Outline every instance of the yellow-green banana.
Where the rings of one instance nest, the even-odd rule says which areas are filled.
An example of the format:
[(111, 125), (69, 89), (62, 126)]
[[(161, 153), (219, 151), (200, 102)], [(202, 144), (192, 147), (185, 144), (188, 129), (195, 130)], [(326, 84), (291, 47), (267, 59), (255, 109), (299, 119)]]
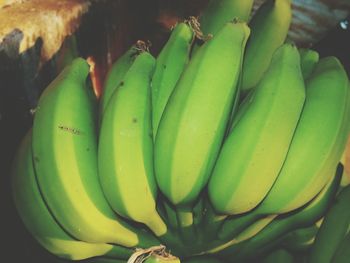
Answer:
[(227, 23), (215, 36), (200, 47), (185, 69), (172, 94), (167, 104), (160, 123), (155, 141), (155, 167), (157, 183), (162, 192), (171, 202), (179, 207), (191, 207), (207, 182), (209, 176), (220, 148), (235, 97), (237, 93), (237, 86), (244, 47), (249, 34), (249, 29), (246, 23)]
[(350, 186), (347, 186), (341, 190), (341, 191), (336, 197), (332, 205), (325, 215), (324, 219), (316, 236), (313, 247), (311, 249), (309, 261), (311, 263), (324, 263), (333, 262), (332, 259), (338, 246), (339, 246), (349, 230), (350, 224), (350, 211), (349, 207), (350, 201)]
[(304, 79), (308, 79), (319, 60), (319, 54), (317, 51), (310, 49), (304, 48), (300, 48), (299, 51), (301, 59), (301, 67)]
[(108, 72), (103, 86), (103, 90), (101, 96), (99, 104), (99, 116), (101, 120), (103, 115), (103, 114), (111, 97), (113, 93), (120, 85), (126, 73), (129, 69), (133, 62), (137, 54), (140, 50), (138, 48), (136, 44), (131, 47), (121, 56), (115, 61), (111, 67)]
[(151, 88), (150, 84), (152, 75), (154, 71), (155, 61), (154, 57), (148, 52), (142, 52), (137, 56), (122, 80), (121, 84), (111, 97), (103, 117), (99, 136), (98, 157), (99, 176), (103, 190), (108, 201), (111, 206), (118, 214), (129, 219), (146, 224), (157, 236), (161, 236), (167, 232), (167, 227), (162, 219), (156, 210), (156, 204), (157, 188), (154, 176), (153, 167), (153, 144), (151, 118)]
[(285, 161), (276, 181), (267, 196), (259, 207), (260, 213), (286, 213), (303, 205), (312, 199), (324, 186), (334, 173), (339, 162), (346, 145), (347, 136), (345, 128), (348, 124), (349, 118), (349, 91), (347, 74), (338, 60), (333, 57), (328, 57), (320, 60), (306, 84), (306, 101)]
[(204, 35), (214, 35), (228, 22), (234, 19), (238, 19), (241, 21), (249, 22), (248, 21), (254, 1), (252, 0), (247, 0), (243, 1), (239, 0), (210, 0), (206, 7), (203, 11), (199, 18), (200, 28)]
[(269, 191), (278, 175), (288, 151), (290, 143), (302, 110), (305, 98), (305, 88), (300, 66), (300, 58), (297, 48), (290, 44), (285, 44), (278, 49), (272, 59), (271, 64), (264, 77), (256, 88), (248, 101), (243, 113), (237, 113), (239, 119), (234, 124), (224, 143), (209, 181), (208, 189), (209, 197), (216, 211), (225, 214), (238, 214), (250, 211), (260, 203)]
[(320, 219), (329, 208), (334, 200), (338, 190), (340, 183), (342, 171), (342, 167), (338, 166), (337, 172), (333, 179), (329, 181), (319, 194), (311, 201), (308, 204), (297, 210), (287, 214), (283, 214), (277, 217), (257, 234), (253, 237), (243, 242), (236, 245), (235, 244), (217, 253), (219, 255), (223, 257), (229, 256), (240, 262), (239, 260), (245, 259), (267, 249), (270, 249), (272, 246), (279, 245), (279, 238), (292, 231), (299, 228), (311, 226)]
[(268, 0), (262, 4), (250, 21), (249, 26), (251, 29), (251, 35), (248, 41), (244, 58), (242, 73), (242, 93), (245, 94), (251, 89), (255, 87), (263, 76), (264, 72), (267, 70), (274, 52), (285, 40), (288, 32), (292, 17), (291, 6), (291, 0)]
[(96, 243), (88, 243), (73, 238), (63, 230), (59, 224), (49, 211), (43, 199), (37, 183), (33, 165), (32, 152), (32, 131), (30, 130), (25, 136), (20, 145), (13, 165), (12, 186), (12, 192), (17, 210), (25, 226), (35, 239), (46, 249), (51, 253), (61, 258), (73, 260), (77, 260), (104, 255), (115, 258), (126, 259), (132, 255), (133, 250), (124, 247), (114, 246), (110, 244)]
[(96, 98), (86, 84), (89, 68), (85, 60), (81, 58), (77, 58), (45, 89), (40, 98), (34, 118), (33, 129), (33, 143), (32, 141), (34, 165), (40, 189), (47, 204), (56, 219), (66, 231), (79, 240), (95, 243), (112, 243), (130, 247), (139, 246), (147, 246), (158, 244), (157, 240), (152, 236), (128, 225), (115, 214), (108, 204), (101, 187), (98, 176), (97, 159), (96, 108)]
[(152, 113), (153, 135), (155, 138), (160, 120), (165, 107), (172, 92), (186, 65), (188, 63), (191, 46), (194, 39), (194, 33), (188, 22), (183, 22), (176, 25), (172, 31), (169, 39), (157, 57), (156, 64), (152, 80)]
[[(345, 134), (344, 130), (348, 119), (348, 97), (347, 78), (345, 73), (338, 61), (334, 58), (322, 59), (307, 83), (306, 96), (305, 104), (285, 160), (282, 168), (272, 188), (259, 206), (253, 212), (238, 218), (230, 218), (225, 221), (219, 235), (224, 239), (240, 231), (240, 229), (249, 224), (258, 218), (267, 214), (284, 213), (300, 207), (310, 200), (322, 189), (324, 185), (334, 173), (339, 159), (339, 155), (344, 147)], [(333, 88), (334, 83), (339, 83)], [(320, 149), (315, 151), (315, 147)], [(304, 160), (308, 160), (307, 165)]]

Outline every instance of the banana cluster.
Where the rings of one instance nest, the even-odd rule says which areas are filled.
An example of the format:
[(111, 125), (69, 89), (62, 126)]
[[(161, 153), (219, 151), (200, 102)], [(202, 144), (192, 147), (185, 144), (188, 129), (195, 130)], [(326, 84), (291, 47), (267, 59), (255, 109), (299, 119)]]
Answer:
[[(339, 163), (345, 148), (350, 126), (350, 94), (348, 76), (339, 60), (334, 57), (319, 58), (319, 53), (310, 49), (300, 49), (286, 39), (291, 19), (291, 2), (287, 0), (267, 0), (251, 19), (252, 0), (212, 0), (197, 21), (193, 17), (176, 25), (158, 56), (154, 57), (141, 40), (132, 46), (114, 63), (107, 76), (102, 96), (97, 100), (89, 83), (89, 66), (83, 58), (74, 59), (42, 93), (36, 110), (32, 129), (27, 133), (18, 150), (13, 169), (13, 195), (20, 216), (30, 232), (44, 248), (61, 258), (75, 260), (98, 258), (96, 262), (177, 262), (181, 259), (190, 262), (240, 262), (264, 253), (279, 243), (309, 245), (310, 238), (315, 244), (315, 251), (325, 251), (324, 235), (328, 233), (326, 224), (334, 224), (335, 219), (325, 217), (321, 229), (314, 224), (323, 218), (337, 195), (344, 167)], [(349, 210), (342, 208), (344, 216), (343, 230), (349, 228)], [(327, 262), (315, 252), (311, 262)], [(163, 251), (164, 245), (177, 258)], [(309, 238), (296, 242), (298, 235)], [(343, 247), (338, 254), (349, 253)], [(348, 195), (348, 189), (338, 196)], [(341, 200), (336, 205), (344, 207)], [(154, 254), (161, 248), (162, 254)]]

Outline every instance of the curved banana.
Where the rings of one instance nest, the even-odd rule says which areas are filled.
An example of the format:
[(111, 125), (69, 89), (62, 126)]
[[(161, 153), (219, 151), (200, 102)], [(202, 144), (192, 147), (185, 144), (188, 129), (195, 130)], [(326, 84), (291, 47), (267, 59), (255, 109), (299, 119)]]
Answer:
[(292, 17), (291, 0), (268, 0), (262, 4), (250, 21), (249, 26), (251, 29), (251, 35), (248, 41), (244, 58), (242, 73), (242, 87), (241, 85), (242, 94), (246, 94), (251, 89), (255, 87), (263, 76), (264, 73), (268, 68), (272, 58), (273, 54), (278, 47), (284, 43), (288, 32)]
[(172, 203), (181, 208), (192, 206), (201, 191), (206, 184), (221, 145), (234, 100), (237, 93), (237, 86), (244, 47), (249, 34), (249, 29), (245, 23), (227, 23), (218, 34), (201, 46), (189, 63), (177, 84), (163, 114), (158, 130), (155, 142), (155, 167), (157, 183), (162, 192)]
[(183, 22), (176, 25), (172, 31), (169, 39), (157, 57), (156, 64), (152, 80), (152, 113), (153, 137), (155, 138), (160, 120), (163, 113), (164, 109), (173, 90), (185, 67), (189, 60), (189, 55), (192, 43), (194, 39), (194, 33), (188, 22)]
[(239, 0), (210, 0), (206, 7), (201, 14), (199, 18), (200, 28), (203, 34), (208, 35), (215, 35), (226, 23), (236, 19), (247, 22), (249, 18), (253, 5), (254, 0), (247, 0), (243, 1)]
[(346, 145), (347, 135), (345, 129), (349, 121), (349, 91), (347, 74), (338, 60), (333, 57), (327, 57), (320, 60), (306, 84), (306, 99), (302, 114), (295, 132), (285, 161), (276, 181), (268, 194), (259, 207), (260, 212), (268, 214), (273, 213), (285, 213), (302, 206), (312, 199), (324, 186), (329, 180), (336, 168), (339, 162)]
[(230, 256), (239, 262), (239, 260), (245, 259), (280, 243), (280, 237), (283, 237), (287, 233), (299, 228), (311, 226), (321, 218), (322, 218), (333, 202), (339, 188), (342, 172), (342, 166), (338, 166), (337, 172), (333, 179), (329, 181), (319, 194), (311, 201), (306, 205), (299, 209), (288, 214), (283, 214), (277, 217), (256, 235), (249, 239), (236, 245), (234, 244), (217, 253), (219, 256)]
[(89, 70), (88, 65), (84, 59), (78, 58), (73, 61), (44, 91), (40, 98), (34, 118), (33, 129), (33, 153), (34, 165), (40, 189), (47, 204), (54, 216), (66, 231), (79, 240), (95, 243), (109, 243), (118, 244), (129, 247), (140, 246), (149, 246), (159, 243), (153, 236), (133, 228), (122, 221), (117, 216), (109, 206), (100, 185), (97, 168), (97, 142), (95, 109), (96, 103), (92, 90), (87, 88), (86, 81)]
[(46, 205), (38, 186), (34, 171), (32, 155), (32, 131), (30, 130), (23, 139), (17, 152), (15, 160), (13, 164), (12, 185), (12, 191), (15, 204), (18, 212), (25, 226), (35, 239), (46, 249), (51, 253), (61, 258), (73, 260), (81, 260), (87, 258), (105, 255), (113, 258), (128, 259), (132, 254), (134, 250), (126, 248), (114, 246), (109, 244), (97, 243), (88, 243), (74, 239), (63, 230), (52, 215)]
[(305, 80), (309, 78), (309, 77), (312, 73), (315, 67), (319, 60), (319, 54), (317, 51), (310, 49), (304, 48), (300, 48), (299, 51), (301, 59), (301, 67), (304, 79)]
[(350, 211), (349, 207), (350, 201), (350, 186), (347, 186), (341, 190), (341, 191), (336, 197), (332, 205), (325, 215), (324, 219), (316, 236), (313, 247), (311, 249), (309, 261), (310, 263), (314, 263), (333, 262), (332, 259), (335, 253), (337, 248), (344, 238), (349, 230), (350, 224)]
[(293, 252), (300, 252), (309, 250), (312, 246), (314, 242), (315, 236), (316, 236), (319, 229), (319, 228), (315, 223), (311, 226), (302, 228), (299, 228), (286, 234), (281, 240), (282, 246)]
[(118, 214), (129, 219), (146, 224), (157, 236), (164, 235), (167, 231), (167, 227), (162, 219), (157, 212), (155, 199), (157, 195), (157, 188), (153, 170), (153, 147), (151, 117), (151, 94), (150, 83), (155, 64), (155, 59), (149, 52), (142, 52), (137, 56), (124, 77), (121, 86), (113, 94), (105, 111), (101, 126), (99, 137), (98, 156), (98, 160), (99, 176), (103, 191), (110, 205)]
[(305, 96), (304, 82), (301, 72), (299, 54), (295, 46), (286, 43), (278, 49), (274, 55), (269, 68), (264, 77), (251, 96), (243, 113), (238, 113), (239, 119), (234, 125), (224, 143), (209, 181), (208, 188), (209, 197), (216, 211), (225, 214), (238, 214), (250, 211), (260, 203), (272, 186), (282, 166), (303, 107)]
[(100, 121), (102, 120), (103, 114), (111, 97), (113, 93), (120, 85), (126, 73), (131, 66), (136, 56), (139, 52), (138, 45), (137, 43), (132, 46), (121, 56), (114, 62), (112, 66), (107, 73), (103, 88), (103, 91), (99, 103), (99, 113)]

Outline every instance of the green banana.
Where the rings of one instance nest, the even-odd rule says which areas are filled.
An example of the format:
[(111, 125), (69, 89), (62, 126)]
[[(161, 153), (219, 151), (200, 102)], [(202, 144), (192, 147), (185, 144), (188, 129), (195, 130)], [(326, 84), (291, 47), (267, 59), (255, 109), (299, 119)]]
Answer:
[(239, 0), (210, 0), (206, 7), (201, 14), (199, 18), (200, 28), (203, 34), (208, 35), (214, 35), (228, 22), (236, 19), (247, 22), (249, 18), (252, 8), (254, 0), (247, 0), (243, 1)]
[(86, 82), (89, 71), (88, 65), (84, 59), (78, 58), (73, 61), (44, 91), (40, 97), (34, 118), (32, 147), (33, 151), (34, 166), (40, 189), (47, 204), (56, 219), (66, 231), (79, 240), (95, 243), (111, 243), (131, 247), (137, 246), (146, 247), (160, 243), (154, 237), (147, 233), (132, 227), (120, 219), (109, 206), (102, 191), (98, 177), (97, 156), (96, 115), (95, 117), (96, 100), (91, 89), (87, 89)]
[(157, 188), (153, 171), (153, 146), (151, 116), (151, 94), (150, 83), (155, 64), (155, 59), (149, 52), (142, 52), (137, 56), (122, 80), (123, 85), (118, 88), (113, 94), (105, 111), (100, 130), (98, 150), (98, 156), (99, 178), (106, 197), (113, 210), (122, 216), (135, 221), (143, 223), (149, 227), (157, 236), (163, 236), (167, 231), (166, 225), (156, 210), (156, 204)]
[(255, 87), (263, 76), (264, 72), (267, 70), (274, 52), (278, 47), (284, 43), (288, 32), (292, 17), (291, 4), (291, 0), (268, 0), (262, 4), (250, 21), (249, 26), (251, 29), (251, 35), (248, 41), (244, 58), (242, 73), (242, 87), (241, 85), (242, 94), (246, 94), (251, 89)]
[(277, 215), (270, 215), (272, 216), (267, 216), (263, 218), (261, 218), (252, 223), (242, 231), (238, 234), (234, 236), (231, 236), (230, 240), (227, 242), (223, 242), (223, 240), (209, 241), (209, 246), (203, 246), (201, 249), (200, 253), (207, 253), (214, 254), (231, 246), (235, 245), (235, 246), (244, 241), (248, 240), (256, 235), (261, 231), (276, 218)]
[(312, 246), (314, 242), (315, 237), (319, 229), (319, 227), (315, 224), (313, 225), (308, 227), (302, 228), (297, 229), (288, 233), (282, 238), (281, 242), (283, 247), (286, 248), (291, 251), (296, 252), (305, 251), (309, 250)]
[(350, 201), (350, 186), (347, 186), (341, 190), (341, 191), (336, 197), (332, 205), (325, 215), (324, 219), (316, 236), (313, 247), (311, 249), (309, 261), (311, 263), (316, 263), (331, 262), (337, 248), (346, 235), (349, 229), (350, 223), (350, 211), (349, 207)]
[[(305, 104), (285, 160), (282, 168), (273, 186), (261, 204), (252, 212), (239, 218), (234, 217), (225, 221), (219, 234), (219, 237), (224, 240), (235, 234), (255, 220), (265, 215), (279, 213), (287, 212), (302, 206), (315, 196), (329, 179), (336, 167), (340, 152), (343, 152), (345, 136), (344, 130), (347, 123), (348, 91), (346, 84), (347, 78), (341, 66), (335, 58), (322, 59), (307, 83), (306, 96)], [(302, 160), (313, 158), (306, 166)], [(329, 89), (333, 83), (339, 83), (336, 88)], [(315, 151), (315, 146), (320, 149)], [(305, 146), (305, 141), (309, 142)], [(328, 155), (324, 154), (328, 151)]]
[(253, 237), (245, 241), (227, 248), (217, 253), (223, 257), (231, 256), (238, 260), (240, 260), (254, 255), (255, 254), (271, 248), (276, 245), (280, 245), (280, 238), (286, 234), (296, 229), (313, 225), (317, 221), (321, 218), (331, 205), (337, 193), (340, 183), (342, 171), (342, 167), (338, 166), (336, 174), (333, 179), (329, 181), (319, 194), (311, 201), (308, 204), (297, 210), (289, 213), (280, 215)]
[(105, 81), (103, 87), (103, 92), (102, 92), (99, 104), (99, 113), (100, 121), (102, 120), (103, 114), (113, 93), (120, 85), (126, 73), (129, 69), (134, 61), (135, 57), (139, 52), (138, 43), (132, 46), (121, 56), (114, 62), (112, 66), (107, 73)]
[(299, 51), (301, 59), (301, 67), (304, 79), (308, 79), (319, 60), (319, 54), (317, 51), (310, 49), (304, 48), (300, 48)]
[(345, 128), (349, 120), (348, 99), (349, 90), (348, 85), (348, 79), (345, 71), (339, 61), (333, 57), (328, 57), (320, 60), (306, 84), (306, 102), (286, 158), (282, 168), (274, 185), (258, 209), (264, 214), (288, 212), (303, 205), (313, 198), (323, 187), (332, 175), (338, 164), (345, 147), (347, 136)]
[(260, 203), (272, 186), (282, 166), (303, 107), (305, 96), (304, 82), (301, 72), (299, 54), (296, 47), (290, 44), (285, 44), (278, 49), (274, 55), (269, 68), (264, 77), (256, 88), (248, 101), (248, 106), (242, 108), (246, 111), (238, 114), (239, 119), (234, 125), (224, 143), (209, 181), (208, 188), (209, 197), (216, 211), (225, 214), (238, 214), (250, 211)]
[(32, 130), (29, 130), (23, 139), (17, 152), (15, 160), (13, 164), (12, 187), (13, 198), (18, 212), (25, 226), (35, 239), (46, 249), (51, 253), (61, 258), (73, 260), (77, 260), (104, 255), (116, 258), (126, 259), (132, 255), (133, 251), (132, 249), (125, 248), (102, 243), (88, 243), (74, 239), (62, 229), (50, 212), (43, 199), (37, 183), (33, 165), (32, 152)]
[[(249, 34), (249, 29), (246, 23), (227, 23), (217, 35), (201, 46), (189, 63), (177, 84), (167, 104), (160, 123), (155, 141), (155, 169), (158, 186), (166, 197), (181, 210), (190, 209), (206, 183), (210, 174), (222, 142), (228, 120), (231, 112), (232, 104), (237, 93), (237, 83), (239, 75), (244, 47)], [(215, 68), (214, 65), (221, 65)]]
[(348, 232), (345, 237), (338, 246), (335, 252), (331, 262), (334, 263), (346, 263), (349, 261), (350, 255), (350, 232)]
[(156, 64), (152, 80), (152, 113), (153, 137), (155, 138), (160, 120), (163, 113), (164, 109), (173, 90), (185, 67), (189, 60), (189, 55), (192, 43), (194, 39), (194, 33), (189, 23), (191, 22), (183, 22), (176, 25), (172, 31), (169, 39), (157, 57)]
[(285, 249), (278, 249), (269, 253), (262, 261), (262, 263), (293, 263), (294, 261), (293, 255), (287, 250)]

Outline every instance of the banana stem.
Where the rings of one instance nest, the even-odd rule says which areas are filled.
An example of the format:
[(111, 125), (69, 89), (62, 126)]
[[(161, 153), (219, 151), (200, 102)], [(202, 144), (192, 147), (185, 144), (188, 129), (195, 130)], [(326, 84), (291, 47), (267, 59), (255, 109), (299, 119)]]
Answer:
[(220, 229), (228, 215), (221, 215), (217, 214), (210, 204), (206, 201), (205, 213), (202, 224), (201, 225), (201, 229), (200, 233), (203, 233), (203, 242), (209, 241), (217, 238), (217, 234), (219, 229)]
[(164, 202), (164, 206), (166, 213), (167, 218), (167, 222), (172, 229), (176, 229), (178, 228), (178, 224), (177, 215), (175, 209), (172, 207), (166, 202)]
[(179, 225), (180, 234), (183, 240), (186, 244), (190, 244), (192, 245), (199, 240), (197, 240), (197, 234), (193, 223), (194, 223), (193, 213), (191, 208), (189, 207), (176, 207), (176, 212), (177, 218)]
[(147, 249), (137, 249), (133, 255), (128, 259), (127, 263), (134, 263), (138, 262), (151, 263), (180, 263), (180, 259), (172, 255), (166, 251), (164, 246), (160, 245), (161, 246), (157, 246), (151, 247)]

